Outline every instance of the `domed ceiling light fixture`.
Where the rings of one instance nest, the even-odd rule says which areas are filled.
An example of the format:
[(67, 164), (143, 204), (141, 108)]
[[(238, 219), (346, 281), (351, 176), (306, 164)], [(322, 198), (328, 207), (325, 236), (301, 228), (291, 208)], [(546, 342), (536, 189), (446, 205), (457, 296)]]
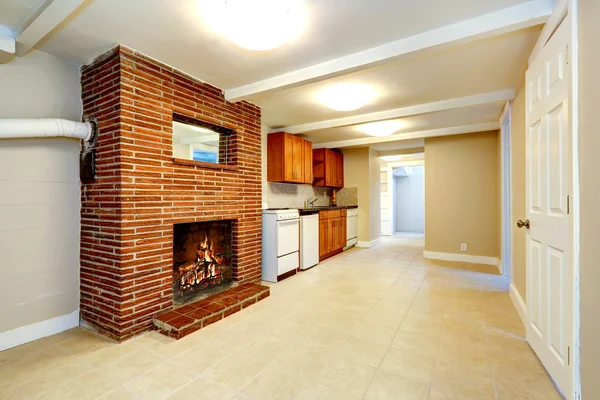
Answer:
[(393, 134), (399, 130), (402, 126), (401, 122), (393, 120), (389, 120), (387, 121), (383, 121), (365, 124), (360, 126), (359, 128), (362, 132), (367, 134), (371, 136), (388, 136)]
[(204, 2), (203, 12), (205, 18), (213, 28), (237, 45), (250, 50), (263, 51), (274, 49), (296, 38), (303, 32), (305, 23), (305, 14), (301, 0), (211, 0)]
[(350, 111), (358, 109), (370, 102), (375, 96), (375, 91), (371, 86), (363, 84), (338, 84), (326, 88), (320, 91), (317, 95), (318, 100), (323, 104), (332, 109), (338, 111)]

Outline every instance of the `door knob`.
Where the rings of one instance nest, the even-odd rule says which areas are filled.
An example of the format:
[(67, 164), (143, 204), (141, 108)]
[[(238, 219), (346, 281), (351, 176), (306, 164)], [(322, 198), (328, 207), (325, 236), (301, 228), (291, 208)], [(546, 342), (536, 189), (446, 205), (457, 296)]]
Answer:
[(527, 218), (525, 221), (519, 220), (518, 219), (517, 224), (518, 228), (522, 228), (525, 227), (526, 229), (530, 229), (530, 222)]

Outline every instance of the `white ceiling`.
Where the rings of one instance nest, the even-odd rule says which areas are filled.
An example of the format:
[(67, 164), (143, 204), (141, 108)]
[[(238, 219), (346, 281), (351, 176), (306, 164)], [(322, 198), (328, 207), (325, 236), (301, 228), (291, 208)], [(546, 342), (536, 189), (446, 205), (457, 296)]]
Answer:
[(216, 0), (94, 0), (42, 46), (42, 50), (80, 62), (85, 63), (109, 48), (119, 43), (126, 45), (224, 89), (231, 88), (299, 68), (311, 65), (448, 24), (528, 1), (526, 0), (452, 0), (451, 5), (445, 0), (304, 0), (308, 23), (304, 33), (295, 41), (271, 52), (251, 52), (238, 47), (210, 30), (202, 17), (204, 2)]
[[(403, 126), (395, 135), (401, 135), (406, 133), (444, 128), (450, 126), (470, 125), (485, 122), (493, 122), (498, 120), (504, 106), (504, 103), (491, 103), (471, 107), (467, 107), (418, 115), (397, 119)], [(372, 137), (360, 131), (359, 126), (347, 126), (313, 131), (301, 135), (314, 143), (320, 143), (337, 141), (341, 139), (346, 140)]]
[(44, 4), (46, 0), (0, 0), (0, 24), (18, 33), (19, 33), (22, 28), (37, 12)]
[(388, 142), (371, 145), (370, 147), (377, 151), (384, 152), (392, 152), (395, 150), (402, 150), (420, 148), (424, 146), (424, 138), (419, 138), (421, 139), (416, 139), (400, 140), (393, 142)]
[(316, 99), (318, 92), (327, 86), (339, 83), (361, 83), (373, 86), (379, 92), (377, 97), (373, 102), (357, 111), (361, 114), (471, 95), (516, 87), (524, 78), (527, 60), (540, 32), (540, 28), (536, 27), (419, 56), (406, 60), (394, 62), (343, 76), (279, 92), (275, 95), (269, 94), (253, 96), (250, 101), (259, 105), (263, 112), (263, 123), (273, 128), (343, 117), (357, 113), (356, 111), (346, 112), (335, 111), (321, 105)]
[[(121, 43), (228, 91), (266, 80), (272, 81), (287, 73), (295, 73), (325, 62), (332, 66), (342, 57), (367, 51), (375, 47), (406, 40), (413, 44), (427, 41), (440, 28), (468, 35), (471, 30), (483, 26), (483, 34), (474, 34), (470, 40), (457, 40), (436, 46), (424, 46), (422, 51), (407, 51), (403, 57), (389, 57), (379, 61), (300, 81), (293, 88), (277, 87), (273, 90), (259, 90), (244, 97), (262, 108), (263, 124), (273, 129), (335, 120), (339, 118), (415, 106), (419, 109), (401, 119), (407, 126), (398, 132), (410, 139), (413, 132), (436, 130), (458, 132), (463, 127), (486, 126), (498, 121), (504, 102), (487, 95), (496, 92), (510, 93), (522, 83), (528, 57), (538, 38), (544, 18), (550, 14), (553, 0), (303, 0), (307, 22), (303, 34), (291, 42), (271, 51), (255, 52), (238, 47), (210, 28), (206, 20), (206, 5), (217, 0), (86, 0), (55, 29), (49, 29), (47, 36), (36, 45), (40, 50), (83, 64), (117, 44)], [(316, 101), (316, 93), (327, 86), (343, 82), (366, 83), (376, 88), (378, 95), (369, 105), (352, 112), (339, 112), (328, 109)], [(315, 130), (304, 129), (296, 131), (318, 144), (335, 142), (340, 147), (345, 147), (344, 141), (364, 138), (355, 125)], [(44, 0), (1, 0), (0, 5), (0, 25), (21, 26), (28, 17), (17, 10), (35, 10)], [(369, 146), (381, 151), (404, 147), (410, 140), (401, 141), (387, 138), (380, 143), (369, 142)], [(475, 95), (488, 99), (466, 107), (456, 99)], [(419, 106), (442, 100), (455, 105), (437, 109)], [(498, 28), (491, 28), (495, 21), (499, 21)]]

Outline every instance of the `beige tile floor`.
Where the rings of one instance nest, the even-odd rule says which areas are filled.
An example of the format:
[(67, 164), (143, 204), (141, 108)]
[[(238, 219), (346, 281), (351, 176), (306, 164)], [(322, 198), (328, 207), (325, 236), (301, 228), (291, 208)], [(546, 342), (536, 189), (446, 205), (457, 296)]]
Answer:
[(541, 364), (523, 339), (524, 329), (507, 293), (507, 281), (488, 266), (426, 261), (422, 257), (422, 239), (393, 237), (371, 250), (353, 249), (272, 287), (272, 296), (264, 301), (179, 341), (151, 332), (121, 344), (115, 344), (83, 329), (76, 329), (0, 353), (0, 399), (239, 399), (432, 399), (560, 399)]

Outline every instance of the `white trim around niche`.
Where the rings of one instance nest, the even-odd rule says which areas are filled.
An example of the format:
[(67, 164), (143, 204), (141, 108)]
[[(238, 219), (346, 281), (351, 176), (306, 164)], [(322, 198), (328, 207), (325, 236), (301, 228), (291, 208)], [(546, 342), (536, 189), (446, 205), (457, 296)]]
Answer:
[(30, 342), (68, 330), (79, 326), (79, 309), (71, 313), (15, 329), (0, 333), (0, 352)]

